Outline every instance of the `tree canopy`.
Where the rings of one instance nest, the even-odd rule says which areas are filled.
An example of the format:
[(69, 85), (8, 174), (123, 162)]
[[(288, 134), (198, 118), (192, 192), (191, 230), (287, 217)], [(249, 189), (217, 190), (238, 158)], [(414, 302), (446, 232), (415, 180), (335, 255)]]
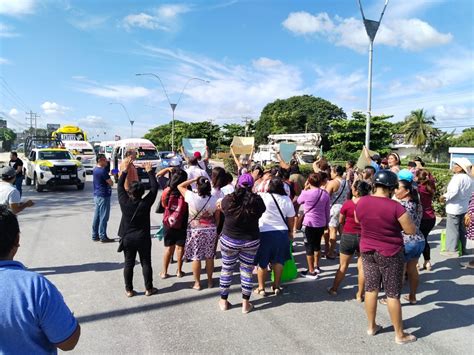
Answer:
[(283, 100), (279, 99), (265, 106), (256, 125), (255, 139), (257, 144), (267, 143), (268, 134), (299, 133), (312, 132), (321, 134), (323, 138), (323, 149), (329, 149), (329, 141), (328, 137), (332, 131), (331, 123), (336, 121), (345, 120), (347, 117), (343, 109), (322, 98), (316, 97), (309, 95), (291, 97)]
[(12, 130), (8, 128), (0, 128), (0, 142), (2, 142), (2, 146), (3, 150), (7, 151), (11, 150), (11, 147), (16, 138), (16, 133)]
[(418, 149), (424, 149), (434, 131), (433, 126), (436, 120), (434, 116), (429, 116), (424, 109), (418, 109), (411, 112), (405, 119), (403, 126), (401, 127), (401, 131), (405, 136), (405, 141), (414, 144)]

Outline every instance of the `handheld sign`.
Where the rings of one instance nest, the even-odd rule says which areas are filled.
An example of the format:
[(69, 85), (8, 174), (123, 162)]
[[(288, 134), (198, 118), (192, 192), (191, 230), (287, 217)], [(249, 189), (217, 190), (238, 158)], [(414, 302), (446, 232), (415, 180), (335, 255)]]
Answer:
[(182, 144), (184, 152), (184, 154), (188, 157), (193, 157), (194, 153), (198, 151), (200, 152), (203, 157), (205, 156), (207, 143), (205, 138), (183, 138), (182, 140)]

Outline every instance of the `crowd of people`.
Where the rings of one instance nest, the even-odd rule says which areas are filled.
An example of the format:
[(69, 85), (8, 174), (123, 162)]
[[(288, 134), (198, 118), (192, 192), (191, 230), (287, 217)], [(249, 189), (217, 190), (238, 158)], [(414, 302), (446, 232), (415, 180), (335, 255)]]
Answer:
[[(268, 168), (252, 164), (251, 157), (236, 158), (237, 167), (236, 178), (222, 167), (209, 168), (207, 155), (203, 158), (199, 152), (187, 159), (187, 168), (183, 170), (180, 159), (171, 159), (167, 168), (155, 172), (151, 164), (143, 165), (149, 179), (149, 191), (137, 178), (134, 152), (128, 153), (120, 166), (117, 194), (121, 212), (118, 251), (124, 254), (124, 280), (126, 297), (134, 297), (133, 275), (137, 253), (142, 267), (146, 297), (159, 293), (153, 282), (151, 234), (162, 240), (165, 248), (159, 276), (163, 279), (170, 277), (170, 263), (176, 258), (176, 275), (179, 279), (186, 274), (185, 263), (190, 262), (193, 281), (191, 288), (198, 291), (204, 287), (201, 281), (203, 261), (208, 288), (213, 288), (214, 261), (220, 249), (222, 266), (219, 277), (220, 297), (218, 305), (222, 311), (230, 310), (229, 292), (235, 267), (239, 262), (242, 305), (240, 310), (245, 314), (253, 310), (251, 296), (264, 297), (270, 294), (279, 295), (284, 292), (281, 281), (285, 263), (292, 259), (292, 249), (298, 246), (294, 238), (302, 231), (307, 266), (299, 275), (310, 280), (317, 280), (322, 272), (321, 259), (334, 260), (339, 258), (339, 266), (331, 287), (326, 292), (336, 298), (353, 257), (357, 257), (358, 287), (355, 300), (364, 302), (368, 320), (367, 335), (376, 335), (382, 328), (376, 321), (377, 302), (387, 306), (395, 332), (395, 343), (404, 344), (417, 340), (414, 336), (404, 332), (400, 299), (406, 275), (410, 292), (404, 297), (409, 304), (417, 304), (418, 268), (430, 271), (433, 266), (430, 256), (429, 235), (437, 222), (432, 203), (436, 189), (436, 181), (421, 159), (416, 159), (403, 168), (397, 152), (383, 158), (364, 149), (365, 167), (360, 170), (352, 160), (344, 165), (330, 165), (324, 157), (316, 161), (307, 177), (303, 176), (296, 158), (286, 163), (279, 157), (280, 163)], [(0, 215), (0, 270), (0, 283), (26, 278), (56, 299), (58, 291), (42, 277), (27, 271), (13, 258), (19, 246), (19, 227), (15, 214), (33, 203), (20, 204), (18, 194), (13, 191), (18, 171), (8, 166), (1, 169), (0, 195), (3, 205)], [(466, 254), (466, 238), (474, 239), (474, 186), (471, 163), (465, 158), (453, 159), (453, 176), (444, 195), (447, 215), (445, 256), (449, 257)], [(107, 234), (113, 181), (108, 174), (106, 157), (99, 154), (93, 176), (95, 210), (92, 226), (92, 240), (105, 243), (114, 242)], [(79, 337), (80, 328), (61, 298), (53, 320), (68, 324), (62, 331), (51, 325), (45, 326), (41, 341), (50, 343), (64, 350), (74, 346)], [(156, 213), (163, 214), (163, 222), (156, 234), (151, 231), (150, 214), (157, 199)], [(17, 292), (14, 288), (3, 295), (12, 298)], [(268, 291), (269, 271), (273, 273)], [(15, 309), (5, 317), (15, 317)], [(419, 265), (421, 254), (425, 260)], [(465, 267), (474, 267), (471, 261)]]

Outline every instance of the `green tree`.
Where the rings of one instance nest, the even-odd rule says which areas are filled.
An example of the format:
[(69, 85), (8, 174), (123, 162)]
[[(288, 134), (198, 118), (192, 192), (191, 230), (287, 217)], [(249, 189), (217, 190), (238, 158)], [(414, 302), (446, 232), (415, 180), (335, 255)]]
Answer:
[(256, 129), (255, 136), (257, 144), (267, 143), (268, 134), (291, 133), (299, 133), (310, 132), (321, 133), (323, 140), (323, 150), (329, 149), (329, 136), (332, 131), (331, 123), (335, 121), (345, 120), (347, 116), (341, 108), (324, 99), (308, 95), (296, 96), (281, 100), (280, 99), (266, 105), (262, 111), (259, 121), (256, 124)]
[[(353, 112), (352, 119), (346, 120), (336, 120), (331, 123), (331, 132), (329, 136), (329, 140), (332, 147), (329, 154), (332, 159), (349, 159), (354, 158), (354, 154), (362, 149), (365, 141), (366, 119), (366, 115), (359, 112)], [(397, 125), (387, 121), (394, 116), (373, 116), (371, 120), (370, 141), (370, 148), (382, 154), (389, 152), (392, 141), (392, 134), (396, 132)]]
[(474, 127), (472, 127), (463, 130), (461, 135), (458, 137), (454, 138), (452, 142), (452, 146), (461, 147), (474, 147)]
[(229, 147), (231, 143), (234, 136), (244, 136), (245, 134), (245, 126), (240, 124), (235, 123), (231, 123), (229, 124), (224, 124), (222, 127), (223, 132), (222, 133), (221, 145)]
[(445, 162), (449, 161), (449, 147), (453, 145), (453, 132), (448, 133), (437, 128), (434, 128), (428, 139), (425, 151), (431, 156), (434, 161), (439, 162)]
[[(186, 138), (205, 138), (208, 146), (211, 152), (215, 152), (220, 142), (220, 139), (222, 134), (219, 126), (208, 121), (203, 121), (201, 122), (195, 122), (188, 124), (186, 134), (187, 132)], [(181, 139), (178, 144), (181, 145)]]
[(2, 150), (7, 151), (11, 150), (11, 147), (16, 138), (16, 133), (12, 130), (8, 128), (0, 128), (0, 142), (2, 142)]
[(405, 135), (405, 141), (414, 144), (418, 149), (422, 150), (426, 145), (430, 137), (434, 130), (433, 126), (436, 120), (434, 116), (428, 116), (426, 112), (422, 109), (418, 109), (411, 112), (410, 115), (405, 118), (404, 124), (401, 128), (401, 132)]
[[(144, 135), (144, 138), (148, 139), (153, 142), (156, 146), (158, 150), (171, 150), (172, 144), (171, 145), (172, 135), (172, 125), (170, 121), (169, 123), (162, 125), (156, 127), (149, 130), (149, 132)], [(175, 147), (179, 147), (181, 144), (182, 138), (187, 138), (188, 130), (188, 123), (179, 120), (175, 120), (175, 136), (174, 140), (175, 144)]]

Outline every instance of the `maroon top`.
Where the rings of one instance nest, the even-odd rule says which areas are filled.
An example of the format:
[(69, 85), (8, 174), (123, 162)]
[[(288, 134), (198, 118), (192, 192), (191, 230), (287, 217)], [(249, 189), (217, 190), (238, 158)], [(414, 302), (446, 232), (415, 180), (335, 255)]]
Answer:
[(360, 224), (355, 221), (354, 214), (356, 205), (352, 200), (346, 200), (342, 206), (340, 213), (342, 215), (345, 217), (345, 222), (343, 228), (343, 233), (354, 234), (360, 234), (361, 232)]
[(399, 203), (386, 197), (364, 196), (358, 202), (355, 209), (357, 218), (361, 227), (361, 231), (360, 248), (361, 252), (368, 252), (375, 251), (384, 256), (389, 257), (396, 255), (404, 246), (403, 238), (401, 233), (402, 229), (398, 220), (407, 210)]
[(423, 208), (423, 212), (422, 219), (432, 219), (436, 218), (435, 213), (432, 206), (433, 193), (428, 192), (428, 191), (425, 185), (418, 184), (418, 190), (420, 198), (420, 202)]

